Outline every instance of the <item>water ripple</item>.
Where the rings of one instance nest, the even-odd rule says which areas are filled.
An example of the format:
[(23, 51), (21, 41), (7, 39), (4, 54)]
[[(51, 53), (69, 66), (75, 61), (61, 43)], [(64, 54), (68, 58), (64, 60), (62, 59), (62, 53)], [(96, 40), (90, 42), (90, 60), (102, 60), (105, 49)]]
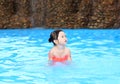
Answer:
[(69, 47), (71, 51), (72, 57), (72, 61), (73, 61), (71, 65), (67, 66), (60, 65), (52, 67), (48, 65), (48, 51), (52, 48), (53, 44), (48, 42), (49, 35), (52, 30), (31, 29), (26, 29), (24, 30), (3, 30), (5, 31), (0, 30), (1, 33), (0, 40), (0, 84), (52, 84), (114, 84), (119, 84), (120, 82), (120, 73), (119, 69), (120, 61), (120, 42), (119, 38), (120, 36), (120, 31), (114, 30), (99, 30), (101, 31), (95, 30), (69, 30), (63, 29), (66, 33), (68, 38), (68, 42), (67, 47)]

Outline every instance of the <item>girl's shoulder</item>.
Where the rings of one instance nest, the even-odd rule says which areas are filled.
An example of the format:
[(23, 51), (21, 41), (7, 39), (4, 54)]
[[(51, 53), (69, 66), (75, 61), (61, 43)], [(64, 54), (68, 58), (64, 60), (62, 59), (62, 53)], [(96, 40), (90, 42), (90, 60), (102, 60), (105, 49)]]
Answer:
[(55, 51), (55, 47), (51, 48), (52, 49), (48, 52), (50, 53), (53, 53)]
[(68, 52), (70, 52), (70, 49), (66, 47), (65, 51), (66, 50)]

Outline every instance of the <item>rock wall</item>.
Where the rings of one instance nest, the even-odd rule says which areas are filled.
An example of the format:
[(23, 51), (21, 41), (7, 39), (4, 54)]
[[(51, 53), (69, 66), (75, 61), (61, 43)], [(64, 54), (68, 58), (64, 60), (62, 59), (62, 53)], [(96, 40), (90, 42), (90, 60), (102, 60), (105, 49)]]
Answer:
[(49, 27), (54, 28), (58, 27), (71, 28), (120, 28), (120, 0), (0, 0), (0, 28), (21, 28), (40, 27)]
[(30, 18), (28, 17), (31, 17), (31, 14), (30, 1), (28, 0), (23, 1), (25, 0), (18, 1), (20, 0), (0, 0), (0, 28), (14, 28), (25, 27), (23, 28), (30, 27), (31, 25)]

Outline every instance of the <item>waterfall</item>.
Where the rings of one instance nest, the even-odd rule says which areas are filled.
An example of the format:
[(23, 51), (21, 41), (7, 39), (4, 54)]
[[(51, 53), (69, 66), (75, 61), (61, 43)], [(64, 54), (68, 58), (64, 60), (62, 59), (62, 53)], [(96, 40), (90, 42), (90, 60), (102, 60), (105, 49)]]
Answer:
[(41, 26), (45, 26), (46, 22), (46, 19), (45, 21), (46, 17), (46, 13), (47, 9), (46, 8), (47, 0), (41, 0), (41, 12), (42, 10), (41, 15)]
[(44, 27), (45, 26), (46, 12), (46, 5), (47, 3), (46, 2), (48, 1), (44, 0), (31, 0), (31, 6), (32, 14), (31, 19), (31, 23), (33, 27), (37, 26), (41, 26)]
[(31, 7), (32, 11), (31, 22), (32, 26), (35, 27), (35, 16), (36, 10), (36, 6), (35, 6), (37, 2), (37, 0), (31, 0)]

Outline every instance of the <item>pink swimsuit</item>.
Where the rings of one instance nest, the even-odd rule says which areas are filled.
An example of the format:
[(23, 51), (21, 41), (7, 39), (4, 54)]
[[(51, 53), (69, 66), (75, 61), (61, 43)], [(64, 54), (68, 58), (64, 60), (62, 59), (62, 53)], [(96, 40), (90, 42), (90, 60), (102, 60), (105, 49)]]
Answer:
[(60, 57), (52, 56), (52, 60), (55, 62), (64, 62), (68, 60), (68, 55), (63, 56), (65, 57)]

